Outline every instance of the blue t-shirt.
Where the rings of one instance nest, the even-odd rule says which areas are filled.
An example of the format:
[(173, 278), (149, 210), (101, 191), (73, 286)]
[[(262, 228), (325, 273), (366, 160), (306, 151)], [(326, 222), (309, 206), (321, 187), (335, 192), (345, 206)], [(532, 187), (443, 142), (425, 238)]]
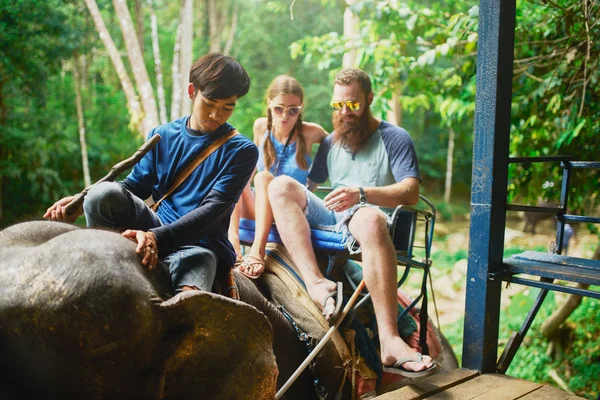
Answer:
[[(239, 134), (229, 140), (202, 162), (180, 186), (161, 203), (157, 213), (164, 225), (150, 230), (156, 234), (161, 257), (184, 245), (199, 245), (215, 252), (219, 257), (219, 264), (234, 265), (235, 253), (227, 237), (231, 213), (251, 175), (258, 157), (258, 152), (254, 143), (243, 135)], [(148, 139), (159, 133), (162, 139), (133, 169), (123, 182), (124, 186), (135, 195), (143, 199), (151, 196), (156, 202), (169, 190), (175, 180), (189, 164), (193, 162), (200, 153), (217, 139), (235, 128), (228, 123), (223, 124), (213, 134), (203, 134), (186, 127), (189, 116), (158, 127), (150, 132)]]
[(309, 179), (316, 183), (323, 183), (329, 178), (334, 188), (342, 186), (351, 187), (363, 186), (368, 187), (378, 187), (390, 185), (411, 177), (420, 179), (417, 157), (411, 137), (404, 129), (382, 120), (379, 127), (371, 136), (364, 147), (356, 153), (351, 153), (334, 142), (335, 132), (328, 136), (320, 146), (309, 174)]
[[(297, 163), (296, 158), (297, 140), (287, 146), (287, 147), (276, 139), (272, 132), (268, 134), (274, 146), (276, 156), (275, 161), (269, 170), (269, 172), (275, 176), (286, 175), (291, 177), (303, 185), (306, 184), (308, 175), (308, 169), (302, 169)], [(257, 170), (260, 171), (265, 170), (264, 153), (264, 142), (267, 138), (267, 133), (264, 134), (263, 143), (259, 148), (259, 156), (257, 166)], [(305, 154), (305, 159), (309, 168), (312, 162), (312, 160), (309, 154)]]

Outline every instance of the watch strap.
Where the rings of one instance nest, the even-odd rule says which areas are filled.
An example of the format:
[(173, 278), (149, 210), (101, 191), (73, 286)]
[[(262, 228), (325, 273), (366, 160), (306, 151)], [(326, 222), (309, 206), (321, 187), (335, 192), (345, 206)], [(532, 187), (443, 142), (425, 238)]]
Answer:
[(365, 204), (367, 201), (367, 199), (365, 191), (362, 187), (358, 187), (359, 191), (359, 203), (361, 204)]

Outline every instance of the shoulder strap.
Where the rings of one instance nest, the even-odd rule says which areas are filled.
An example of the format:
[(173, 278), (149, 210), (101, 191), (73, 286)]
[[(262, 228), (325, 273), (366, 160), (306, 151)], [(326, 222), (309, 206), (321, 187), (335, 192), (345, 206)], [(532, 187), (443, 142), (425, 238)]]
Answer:
[(177, 189), (178, 186), (208, 157), (225, 143), (238, 134), (237, 130), (233, 130), (225, 135), (220, 137), (211, 144), (190, 164), (186, 168), (177, 178), (168, 191), (156, 203), (151, 206), (151, 209), (156, 212), (159, 207), (161, 202)]

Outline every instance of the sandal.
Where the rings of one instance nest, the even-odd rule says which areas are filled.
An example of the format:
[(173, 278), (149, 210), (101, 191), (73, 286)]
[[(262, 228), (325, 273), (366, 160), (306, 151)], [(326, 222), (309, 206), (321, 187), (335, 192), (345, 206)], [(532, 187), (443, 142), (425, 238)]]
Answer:
[[(264, 270), (265, 264), (263, 259), (259, 257), (250, 254), (243, 257), (243, 261), (241, 263), (236, 269), (242, 274), (247, 277), (251, 279), (258, 279)], [(246, 269), (257, 264), (262, 266), (261, 271), (256, 275), (252, 275), (246, 271)]]
[(419, 371), (414, 371), (405, 369), (402, 365), (407, 362), (421, 363), (423, 358), (421, 353), (416, 353), (416, 357), (408, 357), (398, 360), (394, 364), (389, 366), (383, 365), (383, 371), (396, 374), (401, 375), (408, 378), (418, 378), (425, 377), (431, 375), (436, 372), (437, 364), (434, 360), (433, 364), (429, 368)]

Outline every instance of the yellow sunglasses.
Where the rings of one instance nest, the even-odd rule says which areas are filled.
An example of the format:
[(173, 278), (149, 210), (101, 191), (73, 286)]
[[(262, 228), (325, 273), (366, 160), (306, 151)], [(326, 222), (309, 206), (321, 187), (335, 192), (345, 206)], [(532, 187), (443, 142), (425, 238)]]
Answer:
[(351, 111), (356, 111), (360, 110), (360, 103), (357, 101), (332, 101), (331, 106), (334, 110), (339, 111), (343, 110), (344, 105), (345, 106)]

